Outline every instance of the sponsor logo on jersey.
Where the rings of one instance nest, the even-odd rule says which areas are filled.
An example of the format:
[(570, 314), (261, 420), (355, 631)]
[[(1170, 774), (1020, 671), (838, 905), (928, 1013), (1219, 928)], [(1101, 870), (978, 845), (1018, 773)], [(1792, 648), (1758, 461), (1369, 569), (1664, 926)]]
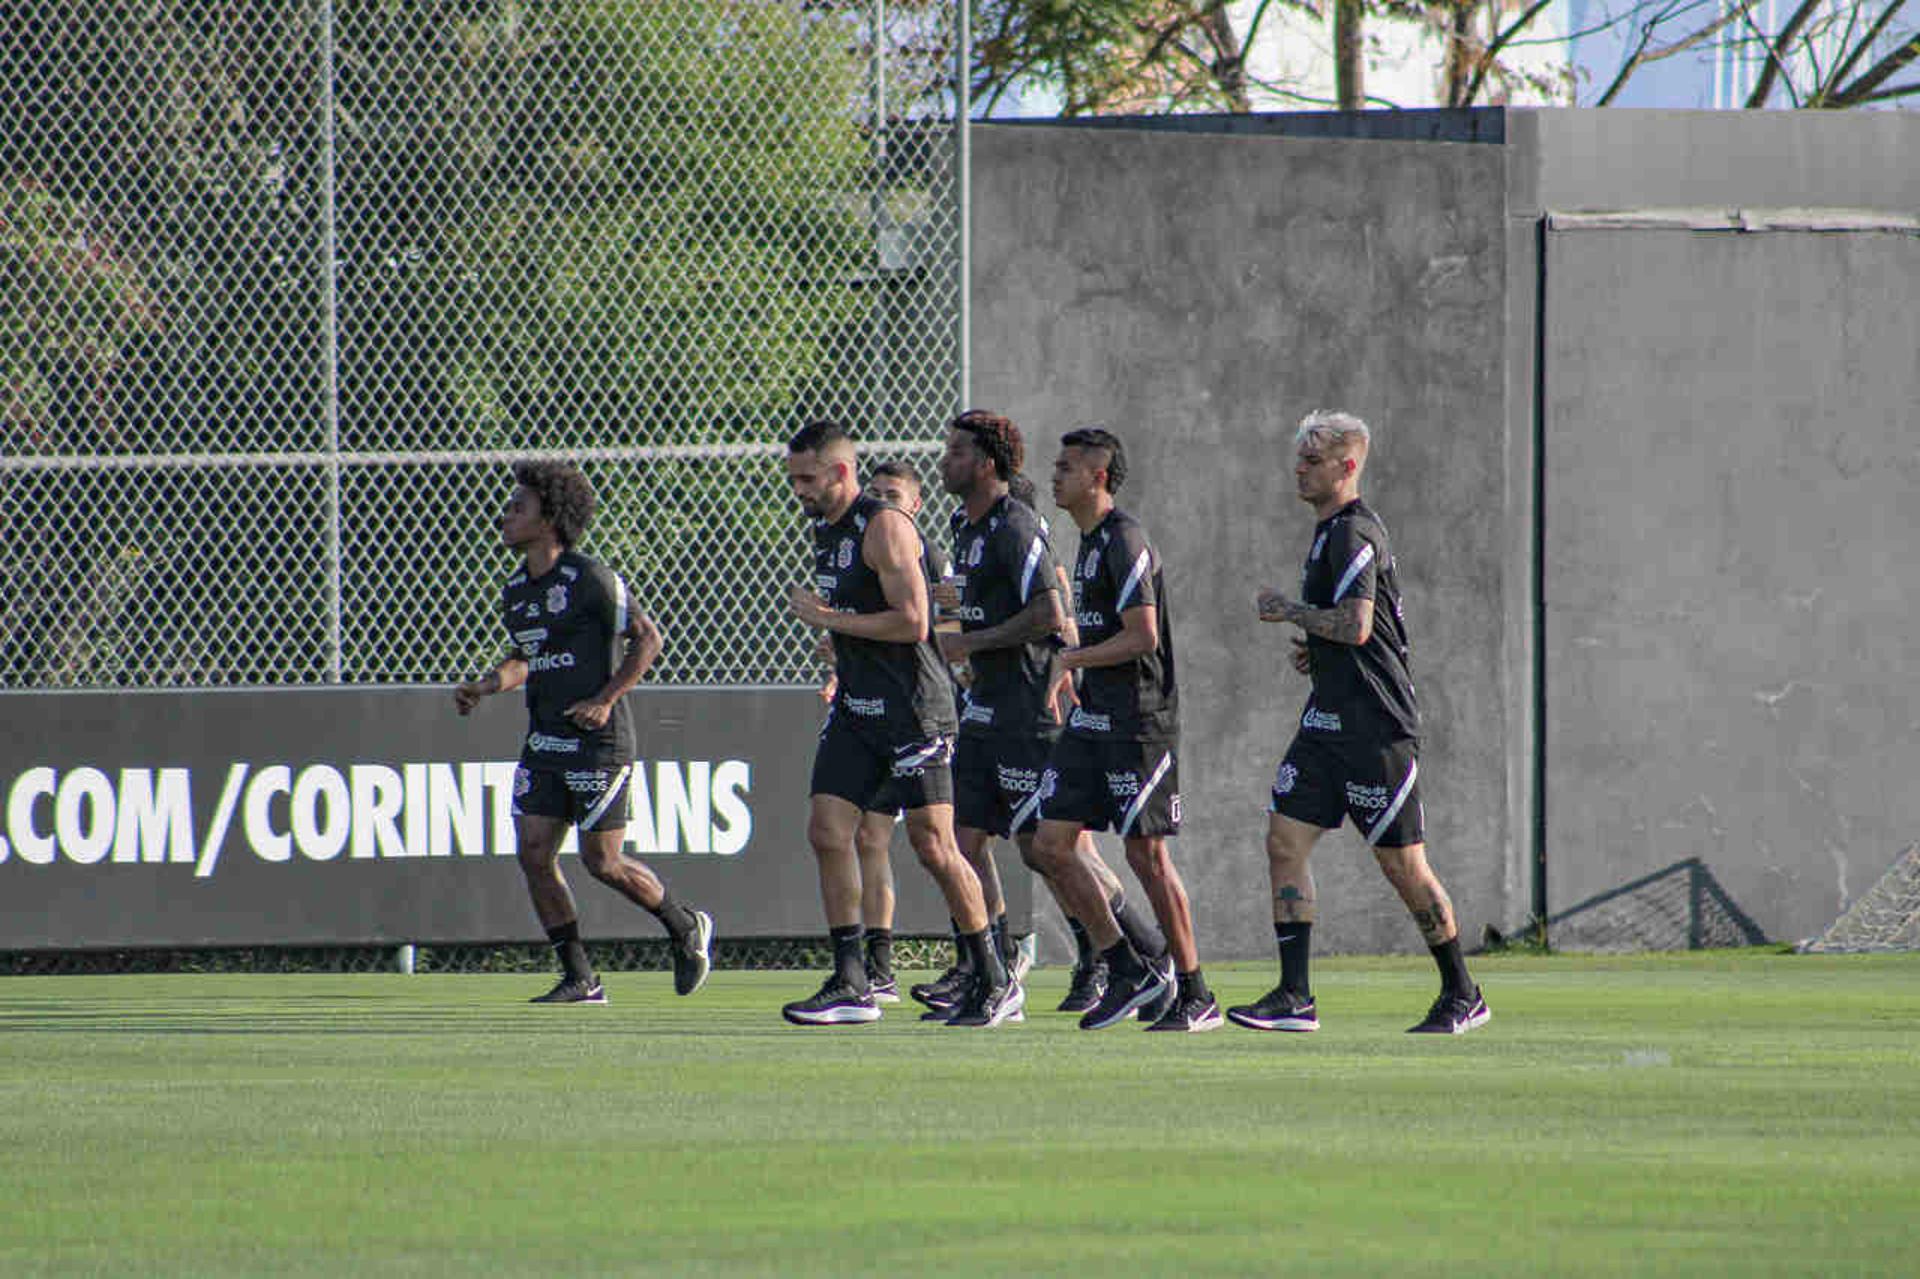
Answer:
[(551, 653), (537, 653), (528, 659), (529, 671), (537, 673), (561, 669), (571, 669), (577, 665), (577, 658), (573, 653), (565, 651)]
[(547, 613), (557, 615), (565, 612), (568, 604), (568, 595), (567, 588), (563, 585), (556, 585), (547, 592), (545, 603)]
[(981, 705), (970, 700), (961, 716), (962, 723), (975, 723), (985, 725), (991, 725), (994, 721), (995, 713), (993, 707)]
[(985, 622), (987, 618), (985, 607), (978, 605), (962, 605), (952, 611), (953, 616), (963, 621)]
[(1076, 610), (1076, 624), (1083, 629), (1103, 628), (1107, 624), (1103, 613), (1095, 610)]
[(530, 653), (537, 652), (541, 643), (549, 637), (549, 628), (542, 626), (517, 630), (512, 633), (515, 642)]
[(851, 714), (866, 717), (883, 717), (886, 712), (885, 698), (869, 698), (846, 696), (841, 699), (841, 705)]
[(1283, 762), (1278, 768), (1272, 789), (1275, 795), (1289, 795), (1295, 787), (1299, 775), (1297, 767), (1292, 762)]
[(1109, 793), (1116, 799), (1127, 799), (1137, 795), (1141, 787), (1141, 780), (1138, 774), (1131, 771), (1107, 771), (1105, 777)]
[(1342, 731), (1343, 725), (1341, 718), (1337, 713), (1310, 707), (1302, 716), (1301, 725), (1303, 729), (1337, 732)]
[(548, 754), (568, 754), (580, 752), (581, 743), (578, 739), (535, 732), (530, 734), (527, 739), (527, 747), (536, 752)]
[(1076, 706), (1070, 717), (1069, 727), (1095, 732), (1112, 732), (1111, 715), (1088, 712)]
[(816, 589), (822, 595), (830, 599), (838, 587), (839, 579), (837, 575), (829, 574), (818, 574), (816, 578)]
[(577, 794), (599, 795), (606, 790), (614, 774), (604, 770), (568, 770), (563, 773), (564, 783), (568, 790)]

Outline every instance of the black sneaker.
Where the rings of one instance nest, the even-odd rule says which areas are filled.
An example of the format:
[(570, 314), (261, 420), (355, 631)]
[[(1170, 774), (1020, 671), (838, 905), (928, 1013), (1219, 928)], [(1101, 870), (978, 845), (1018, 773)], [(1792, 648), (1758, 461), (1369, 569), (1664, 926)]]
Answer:
[(971, 971), (962, 969), (956, 965), (950, 967), (939, 977), (932, 982), (916, 984), (909, 988), (909, 993), (913, 999), (936, 1011), (949, 1012), (958, 1004), (972, 978)]
[(675, 994), (682, 996), (691, 995), (703, 985), (711, 971), (711, 947), (714, 931), (713, 919), (705, 911), (693, 911), (695, 926), (685, 938), (670, 948), (674, 980)]
[(1464, 995), (1443, 992), (1436, 1000), (1423, 1021), (1409, 1029), (1409, 1033), (1458, 1035), (1466, 1033), (1490, 1021), (1490, 1012), (1477, 985), (1470, 994)]
[(948, 1026), (985, 1028), (1024, 1020), (1024, 989), (1019, 983), (1010, 981), (998, 987), (989, 987), (984, 979), (975, 979), (966, 995), (946, 1022)]
[(872, 1023), (879, 1020), (882, 1014), (870, 994), (857, 991), (834, 975), (830, 975), (819, 990), (810, 998), (783, 1005), (782, 1014), (790, 1023), (808, 1026), (823, 1026)]
[(1315, 1000), (1310, 996), (1300, 996), (1277, 986), (1252, 1004), (1229, 1007), (1226, 1017), (1237, 1024), (1251, 1029), (1269, 1031), (1312, 1032), (1319, 1028)]
[(1179, 994), (1178, 984), (1171, 958), (1164, 956), (1148, 962), (1160, 966), (1167, 976), (1167, 984), (1162, 994), (1141, 1006), (1136, 1013), (1136, 1018), (1151, 1027), (1173, 1010)]
[(896, 977), (890, 974), (883, 977), (876, 977), (869, 974), (869, 993), (876, 1004), (896, 1004), (901, 1001)]
[(538, 1004), (583, 1004), (604, 1005), (608, 1002), (601, 982), (596, 978), (571, 978), (563, 976), (551, 990), (543, 995), (531, 998), (528, 1002)]
[(1057, 1011), (1072, 1013), (1084, 1013), (1095, 1007), (1104, 994), (1108, 983), (1108, 970), (1104, 961), (1096, 957), (1088, 964), (1073, 967), (1068, 993), (1057, 1006)]
[(1162, 1016), (1146, 1028), (1151, 1031), (1198, 1033), (1217, 1029), (1224, 1024), (1216, 999), (1209, 994), (1176, 999), (1172, 1007)]
[(1132, 979), (1110, 974), (1108, 987), (1098, 1004), (1081, 1017), (1079, 1024), (1082, 1029), (1093, 1030), (1105, 1029), (1125, 1019), (1140, 1007), (1160, 997), (1171, 978), (1170, 967), (1150, 962), (1141, 974)]

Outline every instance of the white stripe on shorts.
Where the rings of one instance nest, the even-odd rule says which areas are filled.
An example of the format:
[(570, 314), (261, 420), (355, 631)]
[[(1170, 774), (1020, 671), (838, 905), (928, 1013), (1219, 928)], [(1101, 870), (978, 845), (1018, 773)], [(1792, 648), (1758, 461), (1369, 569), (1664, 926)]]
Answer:
[(633, 766), (629, 764), (624, 766), (612, 779), (600, 798), (577, 823), (578, 827), (583, 830), (588, 830), (602, 817), (612, 803), (620, 794), (629, 777)]
[(1418, 771), (1417, 758), (1410, 762), (1408, 774), (1386, 810), (1366, 834), (1366, 842), (1370, 845), (1375, 844), (1385, 830), (1400, 812), (1414, 785)]
[(1167, 751), (1161, 760), (1127, 809), (1121, 827), (1117, 833), (1122, 837), (1126, 837), (1143, 810), (1151, 795), (1165, 775), (1172, 762), (1172, 751)]

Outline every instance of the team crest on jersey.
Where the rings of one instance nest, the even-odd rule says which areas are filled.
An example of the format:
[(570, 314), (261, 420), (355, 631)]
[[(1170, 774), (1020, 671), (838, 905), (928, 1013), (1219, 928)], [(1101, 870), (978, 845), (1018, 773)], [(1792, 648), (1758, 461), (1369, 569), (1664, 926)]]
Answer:
[(1291, 761), (1280, 764), (1272, 788), (1274, 795), (1285, 795), (1291, 793), (1294, 788), (1298, 778), (1298, 769)]
[(556, 615), (562, 613), (566, 610), (568, 602), (568, 594), (565, 585), (554, 585), (547, 593), (545, 602), (547, 613)]
[(984, 539), (975, 539), (969, 548), (965, 562), (970, 567), (977, 567), (982, 563), (984, 548)]
[(1095, 576), (1098, 567), (1099, 555), (1098, 549), (1088, 551), (1082, 566), (1081, 576), (1089, 579)]
[(516, 768), (513, 779), (513, 797), (518, 798), (523, 798), (530, 792), (532, 783), (531, 774), (527, 768), (522, 766)]
[(851, 567), (854, 553), (854, 541), (850, 538), (843, 538), (838, 546), (835, 559), (838, 567), (844, 569)]

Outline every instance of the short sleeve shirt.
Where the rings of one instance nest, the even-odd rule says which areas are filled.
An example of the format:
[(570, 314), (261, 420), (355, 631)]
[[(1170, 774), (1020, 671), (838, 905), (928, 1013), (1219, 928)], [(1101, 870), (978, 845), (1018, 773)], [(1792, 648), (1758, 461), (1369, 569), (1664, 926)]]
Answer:
[(625, 582), (604, 565), (574, 550), (566, 550), (545, 575), (530, 578), (524, 567), (510, 576), (503, 586), (502, 611), (513, 654), (527, 662), (528, 672), (524, 688), (530, 723), (522, 758), (530, 764), (564, 768), (590, 760), (598, 764), (630, 761), (634, 751), (633, 723), (624, 698), (616, 703), (605, 725), (596, 730), (584, 730), (565, 717), (566, 708), (601, 692), (622, 660), (632, 598)]
[(1358, 498), (1319, 523), (1302, 574), (1301, 601), (1312, 608), (1330, 608), (1347, 599), (1370, 599), (1374, 604), (1371, 633), (1366, 645), (1356, 646), (1310, 636), (1307, 640), (1313, 689), (1300, 726), (1305, 731), (1352, 737), (1418, 739), (1419, 717), (1396, 567), (1386, 528), (1377, 515)]
[(1082, 535), (1072, 573), (1076, 619), (1082, 648), (1093, 646), (1121, 633), (1126, 610), (1149, 605), (1157, 609), (1158, 641), (1155, 651), (1114, 666), (1083, 668), (1078, 704), (1069, 717), (1066, 732), (1080, 736), (1135, 741), (1171, 741), (1178, 736), (1178, 702), (1170, 613), (1160, 559), (1139, 522), (1116, 507), (1093, 529)]
[[(959, 616), (964, 631), (977, 631), (1001, 625), (1027, 608), (1038, 595), (1058, 591), (1057, 567), (1042, 523), (1032, 509), (1004, 494), (978, 521), (968, 522), (963, 508), (953, 515), (954, 553), (953, 571), (961, 597)], [(1016, 645), (978, 651), (969, 657), (973, 678), (960, 719), (962, 736), (1050, 736), (1060, 729), (1046, 696), (1055, 671), (1059, 642), (1051, 635)]]

